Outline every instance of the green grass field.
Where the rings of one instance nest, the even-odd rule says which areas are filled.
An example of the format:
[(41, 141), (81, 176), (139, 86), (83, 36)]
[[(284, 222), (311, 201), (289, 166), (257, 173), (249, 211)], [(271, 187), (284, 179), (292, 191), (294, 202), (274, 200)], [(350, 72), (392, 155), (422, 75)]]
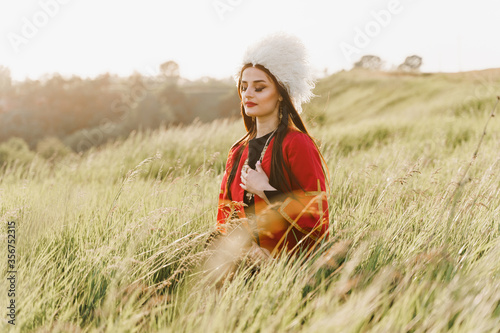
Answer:
[[(476, 158), (471, 160), (500, 92), (500, 69), (465, 73), (407, 75), (371, 72), (341, 72), (321, 80), (314, 91), (318, 97), (304, 107), (304, 117), (312, 135), (317, 139), (330, 169), (331, 243), (309, 261), (282, 258), (265, 264), (254, 278), (248, 278), (248, 266), (242, 265), (231, 280), (218, 290), (207, 281), (199, 266), (207, 256), (203, 244), (214, 227), (219, 188), (228, 148), (245, 131), (241, 120), (227, 120), (135, 133), (125, 140), (78, 155), (72, 153), (48, 156), (26, 152), (19, 158), (11, 158), (0, 170), (0, 210), (4, 259), (1, 260), (4, 274), (0, 284), (2, 331), (71, 332), (458, 332), (499, 332), (500, 324), (500, 122), (492, 117)], [(8, 325), (7, 221), (16, 222), (16, 326)], [(471, 163), (462, 183), (458, 183)]]

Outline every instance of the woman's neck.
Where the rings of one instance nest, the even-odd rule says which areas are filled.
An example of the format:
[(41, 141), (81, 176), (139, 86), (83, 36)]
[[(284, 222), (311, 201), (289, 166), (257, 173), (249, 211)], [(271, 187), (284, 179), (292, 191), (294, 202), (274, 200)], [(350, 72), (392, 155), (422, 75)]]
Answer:
[(274, 114), (272, 114), (267, 117), (257, 117), (256, 120), (257, 131), (256, 136), (258, 138), (263, 136), (275, 130), (279, 124), (279, 122), (277, 118)]

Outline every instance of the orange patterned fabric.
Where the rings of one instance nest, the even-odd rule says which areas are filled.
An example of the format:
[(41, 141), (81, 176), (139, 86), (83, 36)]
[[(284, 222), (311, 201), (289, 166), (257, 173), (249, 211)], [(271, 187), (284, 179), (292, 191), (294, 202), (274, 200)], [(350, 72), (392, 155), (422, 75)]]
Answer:
[[(299, 249), (310, 248), (320, 241), (328, 237), (329, 214), (325, 183), (320, 156), (315, 145), (309, 136), (295, 129), (290, 128), (283, 141), (282, 145), (284, 161), (295, 177), (296, 181), (285, 172), (287, 181), (292, 190), (275, 205), (271, 205), (275, 210), (269, 211), (270, 205), (258, 196), (255, 196), (255, 210), (257, 217), (257, 228), (261, 247), (268, 249), (271, 253), (276, 254), (285, 248), (289, 252)], [(223, 233), (227, 232), (224, 224), (230, 219), (236, 217), (245, 218), (243, 199), (244, 191), (240, 186), (241, 169), (248, 154), (248, 147), (244, 147), (235, 178), (229, 189), (232, 195), (232, 201), (228, 199), (226, 187), (227, 178), (236, 159), (239, 146), (230, 150), (220, 189), (217, 217), (217, 229)], [(269, 178), (271, 165), (271, 156), (275, 138), (273, 137), (265, 154), (262, 161), (262, 168)]]

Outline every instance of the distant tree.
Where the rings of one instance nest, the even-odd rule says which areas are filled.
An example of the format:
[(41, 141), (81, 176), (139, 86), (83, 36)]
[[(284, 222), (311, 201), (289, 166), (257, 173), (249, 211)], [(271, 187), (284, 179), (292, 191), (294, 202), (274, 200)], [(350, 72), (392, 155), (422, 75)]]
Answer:
[(180, 77), (180, 73), (179, 66), (175, 61), (170, 60), (170, 61), (165, 62), (160, 65), (160, 72), (164, 79), (171, 83), (177, 84), (178, 81)]
[(219, 116), (221, 117), (225, 117), (238, 116), (241, 111), (240, 104), (240, 100), (236, 89), (235, 89), (228, 92), (227, 94), (220, 97), (218, 108)]
[(93, 79), (85, 79), (74, 75), (68, 78), (57, 73), (48, 74), (37, 80), (26, 79), (20, 82), (12, 82), (8, 68), (0, 66), (0, 144), (12, 137), (22, 138), (31, 149), (39, 151), (41, 155), (50, 158), (55, 150), (62, 151), (62, 146), (54, 138), (75, 151), (82, 151), (105, 143), (109, 140), (127, 136), (133, 130), (158, 127), (161, 123), (170, 124), (189, 123), (197, 118), (203, 121), (210, 121), (216, 118), (237, 115), (240, 111), (240, 103), (232, 77), (222, 80), (206, 77), (195, 81), (183, 80), (179, 75), (179, 65), (173, 61), (168, 61), (161, 65), (161, 72), (154, 76), (144, 76), (137, 72), (125, 78), (105, 73)]
[(135, 71), (134, 73), (129, 76), (127, 80), (128, 82), (128, 90), (126, 94), (128, 95), (128, 102), (131, 107), (135, 107), (139, 103), (146, 97), (148, 90), (145, 83), (145, 79), (140, 73)]
[(398, 66), (398, 71), (407, 72), (418, 72), (420, 71), (420, 67), (422, 64), (422, 57), (415, 55), (411, 55), (413, 56), (408, 56), (403, 63)]
[(175, 122), (184, 123), (188, 123), (193, 120), (192, 113), (191, 109), (189, 105), (189, 101), (185, 93), (177, 85), (165, 84), (158, 92), (158, 98), (161, 104), (169, 106), (174, 116)]
[(138, 122), (141, 128), (156, 128), (166, 119), (162, 119), (162, 114), (160, 111), (162, 110), (162, 106), (157, 97), (153, 94), (147, 94), (140, 102), (137, 106)]
[(382, 61), (380, 57), (372, 55), (363, 55), (360, 60), (354, 64), (354, 69), (363, 69), (376, 70), (380, 70), (382, 66)]

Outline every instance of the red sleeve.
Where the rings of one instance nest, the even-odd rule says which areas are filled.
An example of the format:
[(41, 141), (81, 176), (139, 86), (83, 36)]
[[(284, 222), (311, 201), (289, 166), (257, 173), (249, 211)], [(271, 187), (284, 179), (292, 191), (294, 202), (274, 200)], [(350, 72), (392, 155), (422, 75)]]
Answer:
[(279, 209), (280, 214), (294, 227), (301, 232), (309, 235), (312, 239), (316, 240), (322, 237), (328, 230), (329, 217), (328, 204), (325, 183), (325, 177), (322, 167), (322, 161), (318, 151), (311, 138), (306, 134), (299, 132), (291, 132), (292, 137), (283, 144), (285, 163), (289, 168), (294, 177), (289, 177), (292, 184), (293, 191), (282, 204)]

